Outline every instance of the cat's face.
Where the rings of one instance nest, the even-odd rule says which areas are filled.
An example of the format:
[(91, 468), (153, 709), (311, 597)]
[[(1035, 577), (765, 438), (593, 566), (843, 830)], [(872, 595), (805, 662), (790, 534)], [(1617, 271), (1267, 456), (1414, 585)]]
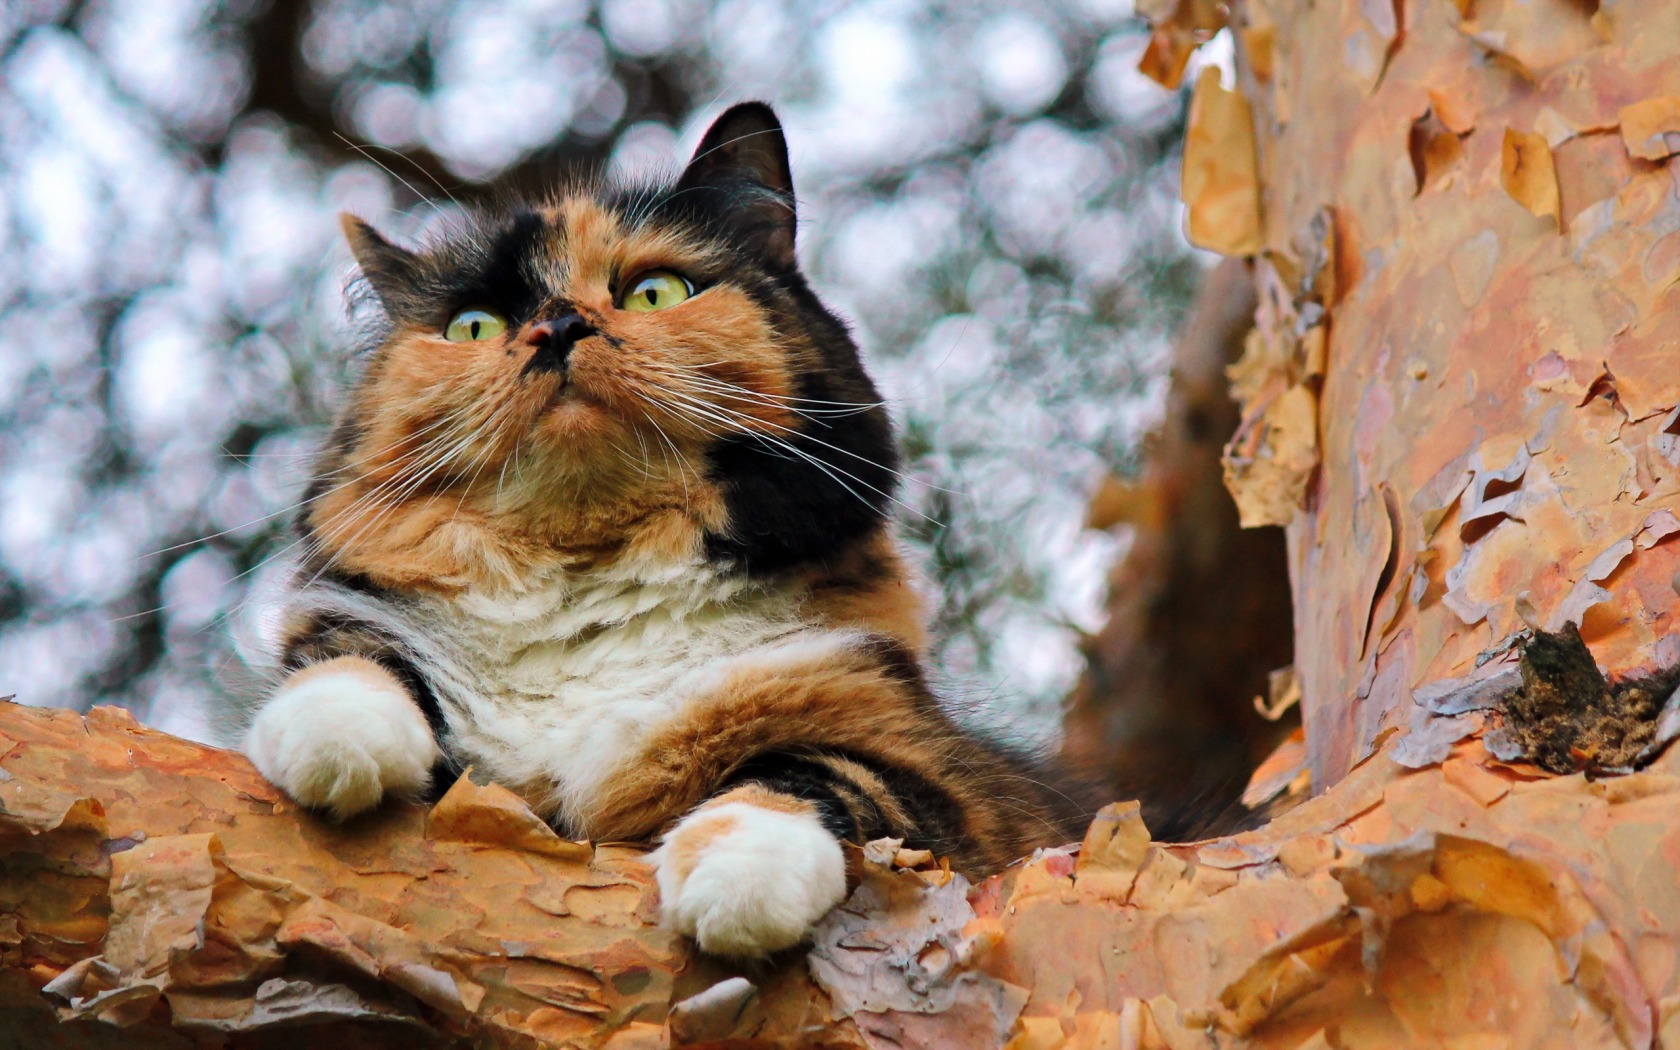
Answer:
[(668, 185), (622, 188), (580, 187), (539, 203), (515, 203), (479, 213), (418, 253), (398, 248), (355, 219), (345, 223), (356, 257), (384, 312), (386, 331), (348, 405), (310, 495), (306, 538), (332, 566), (390, 583), (456, 585), (481, 573), (515, 575), (548, 554), (598, 561), (636, 543), (676, 560), (699, 554), (752, 571), (773, 572), (831, 553), (856, 536), (879, 529), (894, 474), (890, 428), (846, 330), (815, 298), (796, 269), (792, 189), (780, 127), (767, 107), (746, 104), (720, 117), (679, 179)]

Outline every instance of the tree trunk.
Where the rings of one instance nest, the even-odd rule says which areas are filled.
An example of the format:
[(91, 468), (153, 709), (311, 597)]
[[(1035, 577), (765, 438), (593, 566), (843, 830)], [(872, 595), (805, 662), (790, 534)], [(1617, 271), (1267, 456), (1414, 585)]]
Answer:
[[(1260, 229), (1258, 334), (1233, 374), (1246, 420), (1226, 462), (1245, 519), (1286, 523), (1295, 600), (1296, 654), (1314, 783), (1328, 788), (1371, 751), (1385, 730), (1411, 721), (1413, 687), (1466, 673), (1477, 658), (1531, 625), (1553, 630), (1573, 621), (1605, 670), (1623, 675), (1680, 662), (1675, 626), (1680, 439), (1680, 116), (1680, 3), (1478, 0), (1309, 5), (1274, 1), (1241, 7), (1241, 89), (1256, 115)], [(1210, 129), (1214, 150), (1241, 136), (1229, 126)], [(1221, 91), (1205, 79), (1197, 101)]]
[[(628, 847), (563, 843), (499, 788), (461, 783), (432, 812), (401, 806), (341, 829), (293, 811), (237, 757), (149, 732), (118, 716), (0, 708), (0, 1046), (602, 1046), (1233, 1047), (1680, 1047), (1680, 781), (1677, 607), (1680, 526), (1680, 0), (1364, 0), (1357, 4), (1271, 0), (1234, 4), (1238, 90), (1198, 81), (1185, 162), (1191, 233), (1212, 247), (1253, 258), (1258, 324), (1230, 375), (1243, 419), (1223, 463), (1244, 521), (1285, 525), (1305, 734), (1262, 766), (1249, 793), (1281, 813), (1260, 830), (1195, 844), (1152, 844), (1135, 804), (1106, 809), (1080, 847), (1046, 852), (973, 889), (925, 860), (877, 843), (859, 859), (860, 890), (823, 923), (807, 956), (737, 974), (700, 959), (655, 925), (651, 882)], [(1153, 0), (1157, 29), (1145, 66), (1168, 80), (1223, 15), (1211, 0)]]

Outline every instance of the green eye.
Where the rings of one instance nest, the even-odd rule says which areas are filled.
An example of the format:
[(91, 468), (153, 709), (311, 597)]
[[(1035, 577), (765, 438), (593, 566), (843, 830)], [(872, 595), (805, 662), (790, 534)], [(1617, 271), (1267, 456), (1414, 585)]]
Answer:
[(480, 309), (468, 309), (458, 313), (451, 318), (444, 331), (444, 337), (451, 342), (465, 342), (485, 340), (498, 336), (506, 330), (506, 321), (499, 315)]
[(630, 285), (617, 304), (620, 309), (635, 312), (650, 312), (666, 309), (684, 302), (694, 294), (692, 286), (686, 279), (670, 271), (656, 270), (639, 275)]

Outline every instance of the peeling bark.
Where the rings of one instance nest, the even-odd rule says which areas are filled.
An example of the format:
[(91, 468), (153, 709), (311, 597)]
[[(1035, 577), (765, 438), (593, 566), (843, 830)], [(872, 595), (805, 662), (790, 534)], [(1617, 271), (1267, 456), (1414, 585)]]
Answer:
[(0, 704), (0, 1043), (34, 1047), (340, 1046), (639, 1047), (690, 1046), (889, 1047), (1408, 1047), (1479, 1035), (1513, 1046), (1648, 1046), (1680, 1038), (1680, 904), (1670, 860), (1680, 849), (1680, 757), (1673, 751), (1642, 772), (1597, 783), (1491, 757), (1473, 731), (1420, 771), (1392, 762), (1390, 745), (1330, 790), (1252, 833), (1187, 846), (1152, 843), (1134, 802), (1108, 808), (1079, 847), (1050, 850), (975, 888), (923, 855), (876, 843), (859, 859), (860, 889), (818, 929), (809, 955), (738, 973), (697, 957), (653, 923), (654, 891), (633, 847), (563, 842), (508, 792), (463, 781), (431, 811), (404, 805), (340, 828), (290, 807), (238, 755), (167, 737), (106, 708), (87, 716)]
[(1296, 396), (1316, 423), (1317, 447), (1306, 455), (1262, 445), (1253, 458), (1281, 466), (1234, 479), (1238, 503), (1262, 498), (1248, 487), (1281, 473), (1300, 482), (1272, 519), (1287, 522), (1299, 671), (1313, 776), (1323, 789), (1373, 751), (1383, 731), (1410, 722), (1414, 687), (1467, 674), (1480, 656), (1531, 626), (1555, 632), (1571, 622), (1612, 677), (1649, 673), (1680, 661), (1674, 619), (1680, 547), (1665, 536), (1680, 497), (1680, 452), (1665, 430), (1680, 401), (1680, 177), (1667, 144), (1680, 82), (1680, 3), (1429, 1), (1402, 5), (1401, 40), (1386, 59), (1359, 44), (1374, 31), (1365, 5), (1254, 0), (1237, 7), (1241, 40), (1265, 49), (1239, 48), (1240, 90), (1254, 105), (1255, 133), (1208, 146), (1255, 144), (1253, 203), (1263, 216), (1264, 246), (1255, 263), (1261, 298), (1258, 334), (1238, 369), (1245, 430), (1264, 428)]

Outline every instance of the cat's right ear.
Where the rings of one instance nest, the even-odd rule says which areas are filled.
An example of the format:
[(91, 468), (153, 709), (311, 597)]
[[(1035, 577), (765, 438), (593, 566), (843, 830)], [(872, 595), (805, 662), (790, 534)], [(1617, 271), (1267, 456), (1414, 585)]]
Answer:
[(782, 127), (772, 108), (762, 102), (737, 103), (719, 117), (707, 131), (677, 185), (678, 191), (711, 188), (731, 203), (735, 223), (764, 258), (781, 268), (792, 269), (797, 265), (794, 245), (796, 216), (787, 146)]
[(416, 255), (390, 242), (369, 224), (346, 211), (340, 214), (340, 224), (356, 262), (369, 284), (388, 312), (393, 310), (402, 299), (404, 291), (411, 286), (418, 260)]

